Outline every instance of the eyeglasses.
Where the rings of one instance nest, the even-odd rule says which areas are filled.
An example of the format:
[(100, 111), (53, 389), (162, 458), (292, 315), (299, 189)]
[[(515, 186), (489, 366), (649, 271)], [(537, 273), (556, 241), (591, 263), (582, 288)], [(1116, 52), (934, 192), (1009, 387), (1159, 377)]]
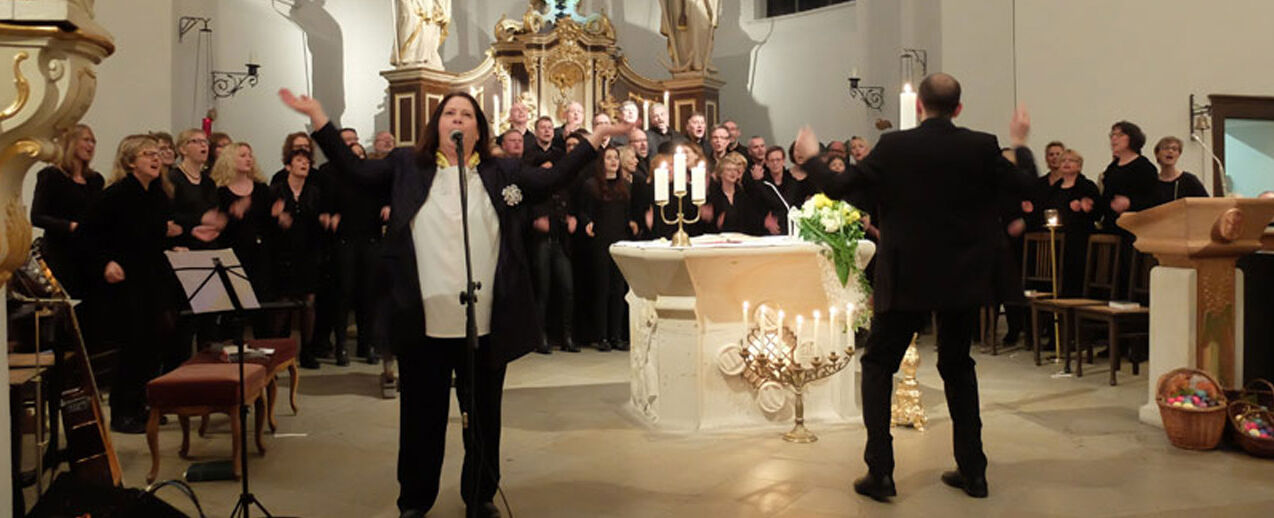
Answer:
[(191, 139), (187, 141), (187, 144), (201, 144), (206, 145), (210, 142), (206, 139)]
[(159, 152), (155, 150), (145, 150), (147, 151), (142, 151), (137, 154), (141, 157), (148, 158), (155, 158), (159, 156)]

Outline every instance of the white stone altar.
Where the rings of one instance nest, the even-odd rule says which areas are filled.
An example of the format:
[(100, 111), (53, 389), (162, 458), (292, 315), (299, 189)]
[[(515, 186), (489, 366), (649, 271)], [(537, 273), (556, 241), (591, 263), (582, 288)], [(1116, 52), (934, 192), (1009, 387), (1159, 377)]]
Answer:
[[(775, 412), (764, 412), (757, 402), (758, 391), (743, 378), (724, 374), (718, 366), (718, 353), (726, 344), (737, 343), (744, 335), (742, 303), (747, 300), (754, 307), (762, 303), (780, 306), (792, 320), (800, 313), (808, 319), (816, 309), (824, 313), (819, 335), (820, 353), (829, 352), (830, 329), (825, 316), (828, 307), (844, 308), (848, 302), (860, 306), (865, 302), (856, 280), (851, 276), (847, 286), (840, 286), (830, 259), (824, 256), (821, 246), (786, 237), (757, 238), (739, 235), (710, 235), (694, 238), (692, 247), (670, 247), (667, 242), (619, 242), (609, 250), (629, 284), (631, 340), (631, 410), (655, 428), (672, 431), (705, 431), (792, 425), (793, 411), (792, 396), (785, 390), (780, 394), (770, 391), (765, 397), (785, 396), (785, 404)], [(806, 423), (850, 422), (859, 420), (854, 364), (838, 373), (811, 385), (805, 397)], [(857, 263), (864, 268), (876, 249), (873, 242), (859, 241)], [(851, 334), (838, 336), (839, 349), (854, 342)], [(806, 334), (813, 323), (807, 321)]]

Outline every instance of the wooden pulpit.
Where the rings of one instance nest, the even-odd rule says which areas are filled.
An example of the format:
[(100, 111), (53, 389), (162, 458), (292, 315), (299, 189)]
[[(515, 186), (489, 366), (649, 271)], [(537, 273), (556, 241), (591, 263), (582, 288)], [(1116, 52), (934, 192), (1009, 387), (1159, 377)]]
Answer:
[(1274, 200), (1230, 198), (1184, 198), (1148, 210), (1121, 215), (1117, 224), (1137, 235), (1134, 245), (1140, 251), (1153, 254), (1160, 263), (1151, 273), (1149, 388), (1149, 403), (1141, 408), (1141, 420), (1151, 424), (1160, 425), (1154, 391), (1158, 376), (1177, 367), (1192, 367), (1208, 371), (1227, 387), (1241, 385), (1242, 329), (1241, 282), (1235, 266), (1239, 257), (1261, 249), (1266, 227), (1274, 217)]

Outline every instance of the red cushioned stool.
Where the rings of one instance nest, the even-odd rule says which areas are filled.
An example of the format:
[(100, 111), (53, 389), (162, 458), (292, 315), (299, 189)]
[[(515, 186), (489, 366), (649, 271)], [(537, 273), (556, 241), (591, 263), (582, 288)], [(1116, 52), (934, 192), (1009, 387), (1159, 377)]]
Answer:
[[(151, 409), (146, 430), (152, 465), (147, 478), (148, 484), (155, 480), (159, 465), (158, 442), (159, 417), (166, 414), (177, 414), (182, 428), (182, 444), (179, 453), (182, 458), (187, 458), (189, 447), (189, 417), (220, 413), (229, 415), (231, 423), (233, 469), (236, 477), (241, 475), (240, 437), (243, 432), (239, 414), (239, 364), (222, 363), (210, 364), (185, 364), (170, 372), (147, 383), (147, 399)], [(262, 393), (266, 383), (266, 367), (249, 363), (244, 366), (244, 402), (254, 404), (256, 415), (255, 439), (258, 450), (264, 454), (263, 434), (265, 410)]]
[[(269, 358), (246, 358), (244, 362), (261, 365), (266, 368), (266, 378), (267, 414), (270, 431), (277, 432), (277, 423), (275, 417), (275, 407), (277, 399), (277, 376), (284, 370), (288, 370), (290, 381), (290, 404), (294, 414), (300, 413), (296, 398), (299, 381), (298, 356), (299, 347), (297, 340), (292, 338), (278, 338), (276, 339), (265, 339), (247, 340), (248, 347), (254, 349), (273, 349), (274, 353)], [(217, 351), (207, 350), (195, 354), (186, 364), (226, 364), (226, 360), (222, 359)], [(200, 429), (200, 436), (205, 435), (207, 420), (203, 419)], [(238, 349), (233, 346), (228, 346), (233, 351)]]

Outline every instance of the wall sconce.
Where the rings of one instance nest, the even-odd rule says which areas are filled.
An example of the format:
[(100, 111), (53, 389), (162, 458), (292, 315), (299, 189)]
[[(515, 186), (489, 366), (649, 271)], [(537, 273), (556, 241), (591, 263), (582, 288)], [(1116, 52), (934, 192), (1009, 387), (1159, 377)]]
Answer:
[(246, 86), (253, 87), (257, 86), (259, 76), (258, 71), (261, 65), (253, 63), (246, 63), (247, 72), (242, 72), (212, 71), (212, 90), (215, 98), (226, 98), (234, 96), (236, 93)]
[(179, 18), (179, 42), (183, 41), (185, 35), (197, 25), (201, 25), (200, 33), (211, 33), (212, 29), (208, 26), (212, 18), (183, 16)]
[(883, 106), (884, 100), (883, 93), (885, 88), (878, 86), (867, 86), (859, 87), (860, 79), (856, 74), (848, 78), (850, 85), (850, 94), (851, 98), (857, 98), (863, 101), (866, 106), (879, 111)]

